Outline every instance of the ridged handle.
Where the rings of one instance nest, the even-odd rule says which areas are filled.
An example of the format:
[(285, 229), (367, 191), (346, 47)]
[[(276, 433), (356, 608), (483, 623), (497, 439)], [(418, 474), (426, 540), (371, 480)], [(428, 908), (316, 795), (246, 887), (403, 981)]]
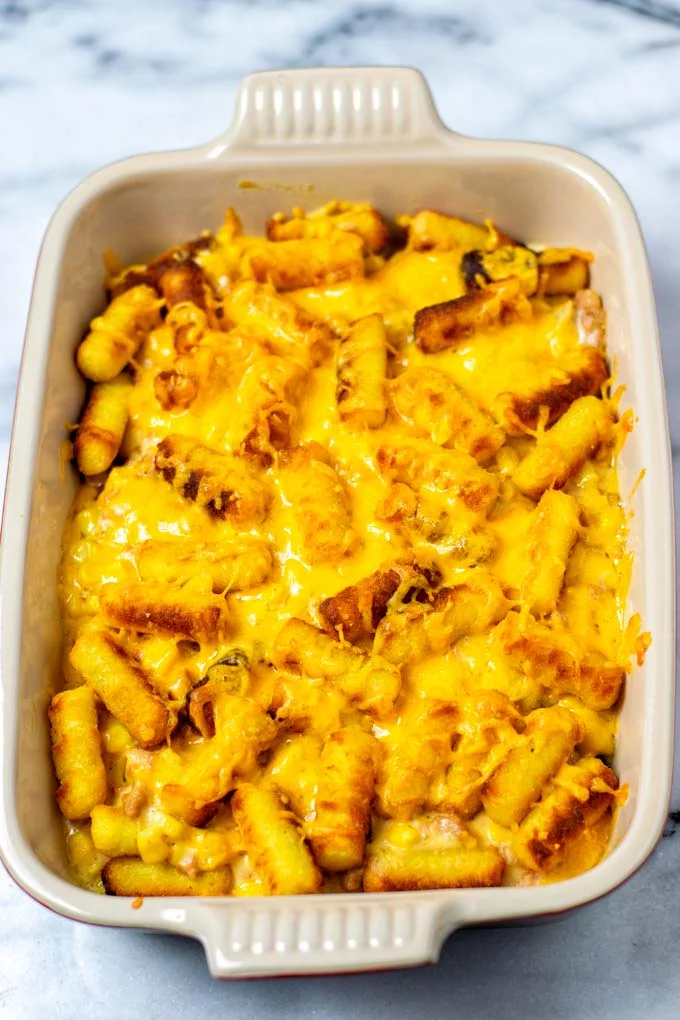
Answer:
[[(223, 149), (260, 149), (266, 147), (312, 147), (337, 145), (367, 148), (382, 147), (388, 144), (431, 141), (445, 143), (455, 137), (441, 122), (425, 79), (415, 69), (394, 67), (352, 67), (269, 71), (249, 75), (242, 82), (238, 97), (235, 119), (229, 131), (220, 140)], [(213, 148), (210, 155), (219, 156), (219, 149)]]
[(214, 977), (246, 977), (266, 973), (304, 974), (368, 970), (428, 963), (437, 960), (444, 936), (456, 926), (450, 923), (443, 932), (440, 923), (440, 905), (431, 900), (403, 898), (397, 903), (381, 903), (366, 896), (354, 899), (313, 904), (303, 898), (274, 901), (260, 900), (231, 900), (223, 911), (212, 906), (204, 910), (197, 932), (205, 948), (210, 971)]

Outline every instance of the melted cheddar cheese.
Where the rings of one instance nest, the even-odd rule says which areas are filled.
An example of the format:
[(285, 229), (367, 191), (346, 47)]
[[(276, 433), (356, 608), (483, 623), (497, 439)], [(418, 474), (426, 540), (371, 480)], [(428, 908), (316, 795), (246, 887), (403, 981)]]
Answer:
[[(422, 214), (407, 220), (407, 243), (400, 248), (375, 210), (338, 203), (315, 213), (270, 221), (270, 240), (244, 236), (231, 210), (221, 231), (143, 265), (112, 271), (110, 304), (95, 328), (109, 365), (125, 339), (124, 387), (97, 368), (77, 461), (85, 471), (90, 441), (107, 451), (103, 474), (84, 477), (64, 532), (60, 575), (66, 691), (86, 683), (95, 690), (107, 791), (71, 799), (88, 804), (88, 816), (69, 818), (68, 848), (81, 884), (123, 895), (349, 891), (553, 881), (592, 867), (605, 851), (620, 790), (608, 763), (614, 751), (617, 701), (640, 625), (625, 626), (630, 559), (615, 466), (624, 431), (603, 378), (592, 375), (593, 360), (604, 366), (602, 313), (589, 290), (559, 293), (544, 273), (585, 253), (537, 257), (495, 231), (439, 216), (434, 241), (419, 233)], [(499, 265), (531, 262), (533, 283), (516, 288), (500, 319), (487, 319), (474, 303), (508, 281), (484, 268), (483, 245)], [(85, 765), (65, 738), (78, 707), (60, 703), (53, 708), (54, 758), (61, 785), (84, 783)], [(605, 417), (594, 440), (568, 437), (570, 416), (586, 402)], [(431, 352), (418, 333), (420, 310), (431, 311), (449, 339)], [(549, 468), (537, 491), (513, 478), (538, 450)], [(356, 360), (358, 320), (371, 332), (371, 352)], [(120, 405), (128, 423), (121, 441)]]

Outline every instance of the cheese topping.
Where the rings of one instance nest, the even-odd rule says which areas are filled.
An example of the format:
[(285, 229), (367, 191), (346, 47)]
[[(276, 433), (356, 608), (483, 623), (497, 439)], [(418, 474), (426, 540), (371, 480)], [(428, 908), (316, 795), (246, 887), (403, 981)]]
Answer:
[[(577, 382), (591, 371), (594, 347), (586, 342), (577, 314), (580, 294), (530, 294), (530, 317), (484, 322), (435, 353), (425, 353), (413, 317), (423, 307), (455, 305), (476, 294), (465, 275), (466, 243), (420, 248), (415, 236), (390, 258), (368, 249), (359, 255), (340, 241), (354, 235), (350, 205), (326, 232), (297, 212), (279, 240), (243, 237), (232, 214), (219, 234), (188, 254), (202, 268), (208, 295), (170, 305), (161, 314), (144, 309), (148, 328), (130, 358), (126, 433), (118, 459), (107, 473), (83, 481), (64, 532), (60, 585), (67, 689), (87, 680), (99, 697), (109, 803), (135, 824), (126, 828), (146, 864), (176, 868), (193, 882), (204, 870), (233, 869), (232, 893), (548, 882), (591, 867), (604, 852), (610, 834), (616, 778), (584, 779), (586, 765), (614, 748), (616, 700), (634, 649), (625, 611), (630, 562), (616, 471), (617, 409), (600, 382)], [(606, 435), (560, 454), (568, 460), (567, 478), (555, 472), (564, 503), (521, 490), (512, 478), (532, 451), (540, 450), (581, 400), (606, 405)], [(564, 734), (564, 754), (538, 773), (527, 811), (500, 825), (489, 813), (505, 769), (512, 790), (514, 757), (555, 725)], [(379, 316), (385, 328), (385, 378), (374, 379), (369, 428), (354, 412), (361, 399), (342, 405), (341, 387), (361, 385), (361, 364), (349, 348), (340, 374), (343, 349), (357, 320)], [(118, 706), (136, 698), (135, 676), (170, 718), (165, 744), (144, 743)], [(531, 828), (536, 811), (561, 817), (563, 795), (591, 804), (611, 795), (600, 817), (583, 808), (569, 843)], [(93, 843), (88, 819), (71, 819), (69, 841), (79, 880), (93, 889), (106, 855)], [(345, 802), (329, 771), (350, 767), (357, 729), (376, 740), (362, 747), (369, 788), (349, 778), (363, 807)], [(77, 655), (88, 635), (106, 635), (128, 672), (124, 679), (106, 651), (90, 676)], [(163, 275), (149, 275), (155, 263), (125, 271), (113, 280), (114, 300), (123, 303), (136, 270), (163, 310)], [(381, 572), (384, 597), (366, 585), (361, 608), (334, 596)], [(107, 891), (154, 893), (103, 869)], [(296, 831), (310, 840), (318, 864), (293, 859)], [(301, 289), (307, 266), (329, 265), (327, 277)], [(316, 627), (297, 638), (281, 636), (291, 618)], [(363, 612), (350, 645), (343, 613)], [(355, 862), (338, 880), (325, 861)], [(272, 835), (266, 811), (291, 830)], [(369, 698), (361, 684), (380, 684), (380, 697)], [(268, 859), (291, 855), (289, 873)], [(275, 295), (285, 303), (272, 312), (265, 303)], [(227, 798), (236, 787), (238, 811)]]

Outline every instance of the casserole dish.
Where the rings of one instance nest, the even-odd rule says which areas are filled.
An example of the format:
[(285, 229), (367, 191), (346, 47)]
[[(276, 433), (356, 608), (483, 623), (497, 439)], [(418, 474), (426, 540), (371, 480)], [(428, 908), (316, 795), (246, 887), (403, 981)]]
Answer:
[[(504, 921), (559, 912), (594, 899), (624, 881), (650, 854), (665, 821), (672, 771), (674, 672), (674, 571), (670, 453), (659, 350), (648, 267), (635, 215), (618, 184), (590, 160), (555, 147), (462, 138), (442, 126), (421, 75), (405, 68), (265, 72), (244, 80), (235, 121), (224, 137), (191, 151), (132, 158), (92, 176), (64, 201), (48, 229), (38, 265), (20, 382), (6, 497), (0, 590), (2, 620), (3, 775), (0, 791), (0, 848), (10, 872), (31, 895), (66, 916), (99, 924), (172, 931), (201, 939), (213, 974), (220, 977), (363, 970), (420, 964), (436, 959), (444, 937), (461, 925)], [(100, 897), (71, 883), (66, 866), (48, 751), (46, 705), (58, 672), (60, 635), (55, 578), (62, 527), (73, 496), (74, 479), (64, 480), (61, 455), (65, 422), (76, 420), (84, 389), (73, 362), (74, 343), (101, 305), (101, 252), (112, 247), (125, 263), (137, 262), (219, 221), (224, 207), (237, 204), (249, 231), (282, 206), (282, 189), (292, 203), (312, 207), (334, 198), (371, 202), (387, 214), (430, 206), (478, 221), (487, 217), (528, 242), (577, 245), (595, 254), (594, 286), (603, 295), (609, 318), (609, 348), (625, 391), (622, 406), (635, 409), (636, 423), (618, 464), (622, 494), (634, 493), (629, 546), (635, 558), (628, 610), (641, 614), (654, 639), (643, 666), (632, 675), (622, 712), (615, 765), (631, 792), (620, 813), (609, 855), (590, 872), (553, 886), (267, 899), (147, 899), (134, 910), (130, 899)]]

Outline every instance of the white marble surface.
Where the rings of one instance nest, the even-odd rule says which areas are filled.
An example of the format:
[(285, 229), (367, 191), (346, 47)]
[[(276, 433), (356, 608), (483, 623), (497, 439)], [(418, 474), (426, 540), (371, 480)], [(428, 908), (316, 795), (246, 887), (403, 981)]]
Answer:
[[(578, 148), (601, 161), (618, 176), (636, 203), (650, 251), (661, 324), (674, 441), (680, 440), (680, 365), (675, 324), (680, 318), (677, 188), (680, 182), (680, 0), (520, 0), (482, 4), (475, 0), (414, 0), (342, 3), (338, 0), (164, 0), (6, 0), (0, 7), (0, 475), (4, 470), (23, 329), (35, 260), (46, 223), (59, 199), (86, 174), (105, 163), (134, 152), (196, 144), (221, 132), (230, 117), (237, 80), (246, 72), (267, 67), (343, 63), (407, 63), (426, 71), (444, 119), (459, 131), (488, 136), (550, 140)], [(680, 1016), (680, 816), (676, 816), (654, 857), (633, 880), (610, 897), (550, 926), (459, 933), (449, 942), (437, 967), (410, 973), (221, 985), (210, 980), (199, 945), (178, 939), (90, 928), (53, 916), (19, 891), (0, 868), (0, 1017), (63, 1020), (98, 1015), (114, 1020), (177, 1017), (317, 1017), (329, 1020), (347, 1015), (394, 1020), (414, 1015), (567, 1020), (598, 1015), (603, 1020), (671, 1020)]]

